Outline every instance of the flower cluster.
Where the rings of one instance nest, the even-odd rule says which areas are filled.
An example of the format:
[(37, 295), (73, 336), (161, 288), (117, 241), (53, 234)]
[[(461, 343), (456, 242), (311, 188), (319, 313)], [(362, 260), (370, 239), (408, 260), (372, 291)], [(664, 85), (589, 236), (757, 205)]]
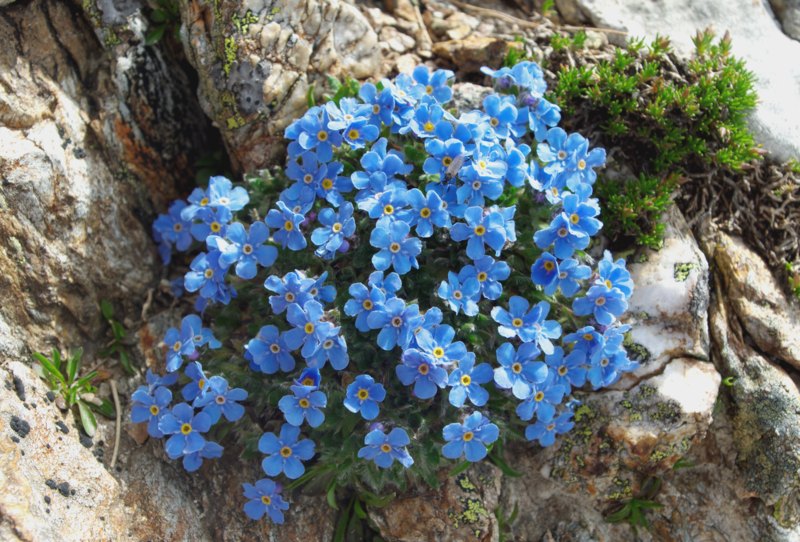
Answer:
[[(511, 68), (482, 71), (494, 80), (496, 91), (484, 98), (482, 110), (459, 112), (452, 106), (452, 72), (421, 67), (378, 84), (364, 83), (358, 95), (313, 107), (286, 128), (288, 155), (284, 187), (265, 210), (247, 213), (248, 191), (219, 176), (174, 205), (153, 224), (164, 261), (196, 244), (204, 248), (192, 261), (182, 283), (187, 292), (197, 292), (196, 310), (206, 312), (212, 304), (229, 305), (245, 290), (258, 308), (241, 355), (254, 372), (276, 378), (282, 394), (271, 404), (283, 417), (257, 441), (266, 478), (244, 486), (246, 515), (281, 522), (288, 506), (274, 477), (306, 478), (308, 462), (329, 460), (337, 452), (310, 438), (325, 431), (327, 417), (357, 416), (348, 427), (361, 441), (346, 466), (361, 458), (373, 474), (416, 467), (415, 450), (437, 439), (441, 457), (478, 461), (489, 455), (512, 417), (487, 405), (508, 404), (525, 427), (525, 437), (546, 447), (572, 428), (573, 389), (606, 387), (636, 367), (622, 345), (628, 327), (619, 323), (634, 287), (623, 260), (614, 260), (607, 251), (596, 264), (585, 252), (601, 228), (599, 200), (592, 197), (597, 168), (605, 163), (605, 151), (591, 148), (585, 137), (559, 129), (560, 109), (543, 97), (546, 87), (540, 67), (524, 61)], [(171, 435), (165, 444), (170, 457), (183, 457), (188, 470), (222, 450), (201, 436), (222, 417), (232, 422), (243, 415), (244, 390), (230, 389), (223, 376), (206, 377), (198, 360), (202, 350), (221, 346), (196, 314), (165, 336), (167, 377), (153, 377), (135, 395), (134, 421), (147, 421), (152, 437)], [(176, 373), (186, 361), (184, 401), (168, 409)], [(430, 414), (426, 425), (402, 417), (409, 409), (404, 393), (416, 397), (415, 411)], [(254, 296), (244, 282), (260, 276), (266, 291)], [(239, 220), (256, 217), (247, 227)]]

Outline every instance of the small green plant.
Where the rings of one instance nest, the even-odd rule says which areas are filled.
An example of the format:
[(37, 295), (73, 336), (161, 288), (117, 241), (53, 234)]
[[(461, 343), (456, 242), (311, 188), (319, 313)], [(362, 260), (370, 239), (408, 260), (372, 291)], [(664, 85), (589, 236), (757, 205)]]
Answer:
[(794, 295), (800, 300), (800, 270), (795, 269), (794, 265), (790, 262), (786, 262), (785, 267), (786, 272), (788, 277), (789, 286)]
[(117, 356), (124, 371), (131, 375), (135, 374), (130, 358), (127, 351), (127, 345), (125, 344), (126, 332), (124, 326), (114, 318), (114, 308), (108, 300), (101, 300), (100, 305), (102, 314), (110, 327), (112, 338), (107, 347), (101, 354), (105, 356)]
[(33, 353), (34, 358), (40, 363), (36, 368), (40, 376), (47, 380), (52, 390), (57, 392), (64, 400), (68, 409), (72, 409), (77, 406), (78, 414), (83, 428), (87, 435), (94, 436), (97, 426), (97, 421), (93, 411), (110, 418), (116, 414), (113, 405), (106, 400), (99, 399), (95, 394), (97, 390), (91, 383), (98, 375), (97, 371), (92, 371), (82, 377), (78, 377), (83, 351), (80, 347), (64, 359), (56, 348), (52, 350), (52, 358), (48, 358), (41, 353)]
[(550, 98), (562, 107), (562, 118), (574, 123), (569, 129), (586, 128), (587, 121), (598, 140), (594, 142), (616, 150), (617, 160), (629, 165), (634, 175), (621, 179), (611, 179), (601, 174), (595, 189), (605, 209), (604, 220), (607, 234), (620, 245), (631, 239), (637, 244), (657, 248), (663, 235), (662, 213), (670, 206), (673, 193), (683, 183), (719, 169), (736, 173), (760, 155), (746, 123), (746, 115), (755, 106), (757, 98), (753, 88), (753, 75), (746, 70), (743, 62), (731, 56), (728, 35), (715, 42), (713, 32), (705, 31), (694, 37), (695, 53), (682, 74), (676, 67), (668, 39), (658, 37), (647, 46), (642, 40), (631, 40), (626, 47), (616, 49), (612, 56), (595, 64), (584, 63), (570, 64), (562, 51), (569, 47), (578, 47), (578, 35), (572, 40), (563, 36), (554, 36), (551, 42), (554, 52), (550, 59), (552, 71), (558, 71), (558, 79)]
[(633, 528), (634, 532), (640, 527), (649, 529), (650, 525), (647, 515), (647, 510), (660, 509), (663, 505), (653, 500), (661, 488), (662, 483), (660, 478), (652, 477), (646, 480), (642, 486), (642, 489), (638, 495), (619, 503), (604, 519), (609, 523), (627, 523)]
[(145, 45), (154, 45), (161, 41), (167, 31), (171, 31), (176, 39), (179, 39), (180, 23), (180, 13), (178, 1), (173, 0), (154, 0), (152, 3), (153, 9), (150, 13), (149, 18), (151, 25), (145, 37)]
[(495, 515), (498, 524), (499, 542), (504, 542), (509, 539), (507, 538), (511, 531), (511, 526), (517, 519), (519, 511), (518, 504), (515, 503), (514, 507), (511, 513), (507, 517), (501, 507), (499, 505), (495, 510)]

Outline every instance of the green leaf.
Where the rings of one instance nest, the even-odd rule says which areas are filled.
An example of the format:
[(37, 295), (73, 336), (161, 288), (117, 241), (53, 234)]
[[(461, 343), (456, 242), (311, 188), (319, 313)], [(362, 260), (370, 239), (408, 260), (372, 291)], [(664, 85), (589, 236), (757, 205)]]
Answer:
[(125, 351), (120, 348), (118, 352), (119, 354), (119, 359), (122, 366), (126, 373), (130, 375), (134, 375), (135, 371), (133, 368), (129, 357)]
[(145, 38), (145, 45), (149, 46), (158, 43), (162, 38), (164, 34), (166, 29), (166, 25), (160, 25), (154, 27), (152, 31), (148, 32)]
[(113, 335), (116, 340), (120, 340), (126, 337), (126, 333), (124, 327), (118, 322), (114, 320), (110, 321), (111, 326)]
[(73, 389), (80, 390), (88, 390), (91, 386), (91, 380), (97, 376), (97, 371), (93, 371), (88, 374), (76, 380), (72, 386)]
[(67, 381), (71, 383), (74, 381), (78, 370), (83, 352), (83, 348), (79, 348), (74, 351), (68, 361), (67, 366)]
[(386, 495), (380, 496), (368, 491), (360, 491), (359, 496), (360, 500), (364, 501), (365, 504), (372, 507), (381, 508), (387, 505), (395, 499), (395, 493), (391, 493)]
[(116, 417), (116, 412), (113, 404), (104, 398), (101, 405), (97, 405), (93, 403), (89, 404), (90, 408), (95, 411), (107, 418), (112, 419)]
[(101, 312), (105, 319), (108, 320), (112, 319), (114, 314), (114, 310), (112, 304), (108, 300), (102, 299), (100, 303)]
[(358, 518), (363, 520), (367, 518), (367, 515), (361, 504), (360, 500), (356, 498), (354, 501), (354, 510), (355, 514)]
[(53, 363), (41, 353), (35, 352), (33, 356), (41, 365), (47, 372), (51, 376), (56, 379), (56, 381), (66, 385), (66, 382), (63, 376)]
[(166, 12), (160, 9), (155, 9), (150, 15), (150, 20), (157, 23), (163, 23), (167, 21), (168, 17)]
[(343, 511), (340, 511), (333, 539), (336, 542), (346, 542), (346, 534), (351, 515), (351, 510), (354, 500), (354, 498), (349, 501), (347, 508)]
[(326, 499), (329, 506), (335, 510), (339, 509), (336, 498), (336, 493), (335, 493), (337, 486), (334, 481), (329, 487), (326, 494)]
[(632, 511), (630, 503), (627, 503), (615, 512), (605, 517), (606, 522), (611, 523), (617, 523), (621, 522), (625, 520), (630, 516)]
[(489, 458), (506, 476), (513, 477), (520, 477), (523, 475), (510, 467), (502, 457), (500, 453), (495, 449), (489, 454)]
[(463, 461), (450, 471), (449, 476), (455, 476), (465, 471), (470, 467), (471, 463), (471, 462), (464, 460), (466, 461)]
[(61, 357), (60, 353), (55, 347), (52, 351), (52, 360), (54, 365), (59, 372), (61, 369)]
[(79, 400), (77, 403), (79, 409), (81, 421), (84, 430), (89, 437), (93, 437), (97, 428), (97, 421), (92, 411), (84, 402)]

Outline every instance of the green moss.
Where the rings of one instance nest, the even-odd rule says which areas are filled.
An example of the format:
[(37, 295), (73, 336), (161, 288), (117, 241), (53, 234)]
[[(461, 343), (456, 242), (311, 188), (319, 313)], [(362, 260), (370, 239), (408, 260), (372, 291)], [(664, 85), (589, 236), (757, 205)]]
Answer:
[(237, 59), (238, 46), (235, 37), (229, 36), (224, 39), (224, 55), (223, 70), (227, 78), (230, 74), (230, 70), (233, 64)]
[(471, 481), (465, 473), (460, 473), (456, 478), (456, 484), (463, 490), (467, 492), (476, 492), (477, 488)]
[(232, 17), (232, 22), (237, 31), (242, 34), (246, 34), (251, 24), (258, 22), (258, 17), (249, 10), (243, 16), (239, 16), (235, 14)]
[(693, 269), (698, 268), (696, 264), (692, 262), (685, 263), (674, 263), (674, 270), (673, 274), (674, 278), (677, 282), (682, 282), (686, 281), (690, 273)]

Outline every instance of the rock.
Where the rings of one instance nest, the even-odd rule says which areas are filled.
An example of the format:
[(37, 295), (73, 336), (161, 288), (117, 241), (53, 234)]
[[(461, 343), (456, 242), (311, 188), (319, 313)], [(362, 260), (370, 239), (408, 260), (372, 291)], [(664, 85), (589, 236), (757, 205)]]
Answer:
[(621, 381), (623, 385), (632, 379), (639, 379), (645, 375), (659, 373), (670, 360), (676, 357), (690, 357), (702, 360), (709, 360), (708, 308), (709, 300), (709, 275), (708, 264), (680, 211), (673, 205), (664, 217), (666, 226), (663, 247), (658, 251), (646, 250), (643, 255), (644, 263), (627, 262), (635, 285), (625, 322), (632, 325), (630, 336), (632, 342), (627, 345), (630, 355), (640, 362), (641, 367)]
[(449, 62), (458, 69), (459, 74), (477, 73), (482, 66), (499, 67), (510, 46), (516, 46), (520, 44), (510, 43), (504, 40), (490, 37), (472, 36), (463, 40), (451, 40), (436, 42), (433, 46), (433, 54)]
[(368, 512), (383, 538), (390, 542), (426, 542), (430, 540), (446, 541), (478, 540), (486, 542), (499, 540), (498, 524), (494, 512), (497, 507), (502, 474), (497, 468), (486, 461), (472, 466), (466, 471), (454, 477), (448, 477), (442, 480), (442, 487), (435, 491), (428, 491), (399, 497), (383, 508), (370, 508)]
[(413, 38), (399, 32), (394, 27), (384, 27), (380, 32), (380, 36), (381, 48), (386, 50), (388, 52), (403, 53), (415, 47), (415, 42)]
[(778, 284), (773, 274), (761, 258), (740, 239), (729, 236), (722, 232), (718, 232), (713, 239), (707, 239), (708, 249), (712, 254), (719, 272), (724, 281), (726, 299), (745, 330), (762, 352), (775, 356), (780, 360), (800, 369), (800, 340), (798, 336), (797, 326), (800, 321), (800, 311), (797, 306), (789, 301)]
[(338, 0), (287, 0), (276, 3), (263, 0), (222, 2), (204, 0), (195, 2), (181, 2), (181, 16), (186, 29), (185, 50), (200, 79), (200, 97), (203, 108), (219, 127), (235, 166), (242, 171), (252, 171), (275, 161), (283, 161), (283, 129), (307, 109), (307, 95), (312, 85), (320, 92), (327, 84), (327, 77), (377, 78), (382, 74), (382, 67), (377, 36), (361, 12), (354, 5)]
[(576, 0), (555, 0), (555, 6), (564, 22), (574, 25), (581, 25), (587, 23), (587, 18), (583, 13)]
[(750, 124), (759, 142), (781, 162), (800, 156), (800, 125), (795, 114), (787, 114), (786, 104), (800, 102), (800, 66), (785, 59), (800, 57), (800, 43), (788, 37), (778, 28), (766, 3), (747, 0), (732, 0), (723, 4), (712, 0), (677, 0), (667, 3), (656, 0), (646, 0), (639, 2), (626, 2), (622, 0), (575, 0), (578, 6), (596, 26), (627, 30), (630, 36), (644, 37), (651, 41), (656, 35), (669, 36), (678, 53), (686, 57), (694, 50), (691, 39), (698, 30), (713, 27), (720, 36), (729, 31), (732, 39), (732, 54), (746, 61), (748, 69), (756, 75), (755, 87), (759, 97), (759, 103), (750, 118)]
[(736, 462), (746, 490), (772, 508), (771, 514), (781, 526), (792, 528), (800, 526), (800, 486), (797, 475), (800, 468), (800, 394), (794, 381), (778, 366), (770, 361), (747, 344), (745, 332), (728, 301), (722, 294), (723, 290), (718, 285), (717, 298), (711, 306), (710, 326), (715, 349), (722, 369), (733, 384), (729, 387), (733, 413), (732, 424), (734, 445), (737, 451)]
[(455, 107), (462, 112), (467, 112), (475, 109), (480, 110), (483, 108), (483, 101), (488, 95), (492, 93), (492, 89), (481, 85), (477, 85), (472, 83), (456, 82), (453, 86), (453, 102)]
[(797, 0), (770, 0), (770, 4), (776, 17), (781, 23), (784, 33), (795, 40), (800, 40), (800, 2)]

